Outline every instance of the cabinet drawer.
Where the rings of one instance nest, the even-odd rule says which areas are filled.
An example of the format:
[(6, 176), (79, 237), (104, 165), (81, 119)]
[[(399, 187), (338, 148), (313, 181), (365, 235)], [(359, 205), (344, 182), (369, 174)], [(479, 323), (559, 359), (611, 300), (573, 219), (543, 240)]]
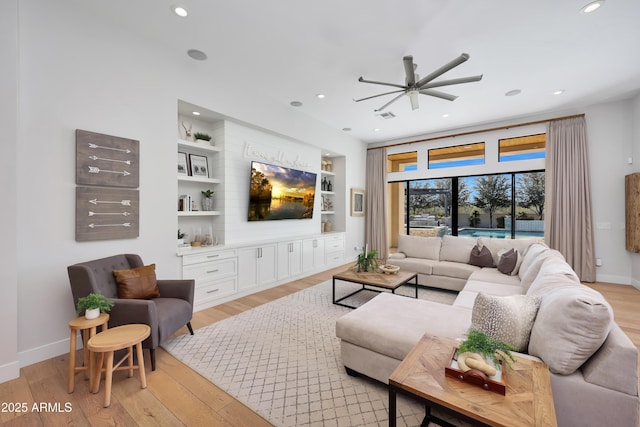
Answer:
[(343, 263), (344, 261), (344, 251), (337, 251), (330, 253), (326, 254), (326, 263), (328, 264), (339, 263)]
[(345, 243), (344, 239), (341, 237), (338, 239), (332, 238), (328, 238), (326, 241), (326, 251), (327, 253), (339, 251), (343, 251)]
[(212, 252), (206, 252), (190, 255), (183, 255), (183, 266), (191, 265), (206, 262), (232, 258), (237, 256), (236, 249), (230, 249), (228, 250), (224, 250)]
[(196, 287), (194, 295), (194, 303), (200, 303), (204, 300), (221, 297), (236, 292), (236, 277), (231, 277), (226, 279), (212, 281), (208, 281), (199, 286)]
[(183, 272), (183, 278), (199, 279), (203, 279), (207, 280), (237, 274), (237, 259), (233, 258), (224, 260), (197, 264), (184, 267)]

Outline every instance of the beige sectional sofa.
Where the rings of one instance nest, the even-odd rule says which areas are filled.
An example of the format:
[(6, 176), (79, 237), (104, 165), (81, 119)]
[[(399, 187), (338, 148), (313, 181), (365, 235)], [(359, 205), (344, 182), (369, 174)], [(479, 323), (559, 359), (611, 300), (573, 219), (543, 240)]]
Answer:
[[(521, 300), (534, 301), (538, 308), (533, 321), (524, 327), (517, 311), (510, 313), (518, 333), (526, 331), (528, 342), (522, 352), (542, 360), (550, 367), (553, 396), (559, 426), (638, 426), (640, 421), (640, 400), (638, 396), (638, 353), (636, 347), (614, 321), (611, 308), (601, 294), (582, 284), (560, 253), (532, 240), (479, 239), (453, 236), (432, 237), (400, 236), (397, 254), (393, 254), (387, 262), (418, 273), (418, 284), (459, 291), (453, 306), (383, 293), (337, 320), (336, 333), (341, 342), (342, 363), (351, 374), (359, 373), (385, 383), (400, 362), (425, 333), (460, 338), (472, 327), (485, 322), (482, 309), (475, 299), (511, 309)], [(493, 267), (482, 267), (468, 264), (475, 245), (488, 248), (496, 266), (501, 262), (499, 254), (512, 247), (518, 254), (518, 267), (508, 275)]]

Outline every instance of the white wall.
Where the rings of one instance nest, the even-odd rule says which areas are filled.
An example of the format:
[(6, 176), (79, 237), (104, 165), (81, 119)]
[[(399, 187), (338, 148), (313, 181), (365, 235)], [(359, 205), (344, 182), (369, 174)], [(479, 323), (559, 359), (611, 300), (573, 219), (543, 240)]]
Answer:
[[(347, 186), (364, 187), (364, 144), (310, 118), (299, 111), (241, 91), (242, 84), (219, 80), (181, 52), (166, 52), (165, 48), (109, 23), (106, 17), (95, 16), (69, 3), (33, 0), (19, 3), (20, 11), (5, 7), (1, 23), (3, 47), (11, 48), (11, 40), (19, 40), (19, 87), (9, 79), (9, 90), (18, 93), (17, 103), (2, 97), (3, 119), (11, 121), (12, 112), (18, 116), (17, 138), (10, 138), (3, 160), (3, 172), (11, 175), (7, 181), (16, 183), (15, 213), (5, 211), (7, 228), (17, 229), (17, 245), (14, 253), (17, 279), (12, 285), (10, 266), (4, 270), (3, 285), (9, 287), (2, 299), (2, 315), (8, 317), (4, 327), (0, 364), (15, 361), (24, 366), (68, 351), (68, 321), (75, 315), (65, 267), (74, 263), (123, 252), (140, 253), (144, 261), (157, 263), (159, 277), (176, 278), (175, 236), (177, 221), (175, 210), (177, 187), (175, 175), (177, 99), (183, 100), (312, 145), (324, 147), (354, 160), (348, 165)], [(79, 243), (75, 241), (75, 141), (74, 132), (77, 128), (140, 140), (140, 237), (135, 239)], [(349, 219), (346, 224), (348, 244), (362, 241), (364, 222)], [(17, 330), (10, 318), (17, 292)], [(16, 173), (11, 173), (11, 153), (16, 150)], [(9, 51), (2, 61), (10, 67), (14, 55)], [(5, 245), (12, 247), (12, 235), (5, 232)], [(11, 203), (13, 187), (2, 193)], [(9, 343), (18, 335), (17, 352)], [(12, 126), (4, 127), (3, 134), (10, 137)]]
[[(633, 163), (632, 172), (640, 172), (640, 93), (632, 100), (633, 128), (633, 132), (631, 140), (632, 148), (631, 152)], [(632, 266), (632, 275), (631, 282), (633, 286), (640, 289), (640, 254), (631, 254)]]
[(16, 189), (15, 185), (16, 169), (16, 145), (18, 120), (16, 107), (18, 96), (17, 86), (18, 80), (17, 0), (3, 2), (3, 12), (0, 17), (0, 73), (3, 77), (0, 81), (0, 129), (2, 129), (2, 142), (3, 154), (0, 158), (0, 174), (1, 178), (0, 197), (3, 201), (3, 207), (0, 211), (0, 222), (4, 225), (2, 255), (0, 259), (0, 269), (3, 273), (0, 283), (0, 324), (2, 325), (0, 338), (2, 342), (0, 349), (0, 383), (19, 375), (19, 365), (17, 359), (18, 340), (17, 285), (18, 281), (15, 246), (17, 242), (16, 219)]

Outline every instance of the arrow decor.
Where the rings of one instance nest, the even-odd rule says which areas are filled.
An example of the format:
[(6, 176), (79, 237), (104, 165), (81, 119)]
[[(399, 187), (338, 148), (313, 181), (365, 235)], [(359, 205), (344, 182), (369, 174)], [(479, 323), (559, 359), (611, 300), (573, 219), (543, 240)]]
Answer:
[(116, 187), (137, 188), (139, 184), (139, 141), (81, 130), (76, 130), (76, 185), (92, 185), (110, 187)]
[(76, 241), (87, 241), (132, 238), (139, 237), (139, 190), (116, 188), (112, 188), (81, 186), (76, 186)]

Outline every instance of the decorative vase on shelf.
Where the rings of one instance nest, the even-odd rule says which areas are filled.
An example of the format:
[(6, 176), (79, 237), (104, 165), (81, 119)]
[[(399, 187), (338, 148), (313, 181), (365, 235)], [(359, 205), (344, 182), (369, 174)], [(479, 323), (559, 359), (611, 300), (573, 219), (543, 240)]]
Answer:
[(213, 199), (208, 197), (203, 197), (202, 200), (202, 210), (205, 211), (212, 211), (213, 209)]
[(94, 319), (100, 316), (100, 308), (95, 308), (93, 309), (87, 309), (85, 312), (85, 318), (91, 320), (89, 319)]

